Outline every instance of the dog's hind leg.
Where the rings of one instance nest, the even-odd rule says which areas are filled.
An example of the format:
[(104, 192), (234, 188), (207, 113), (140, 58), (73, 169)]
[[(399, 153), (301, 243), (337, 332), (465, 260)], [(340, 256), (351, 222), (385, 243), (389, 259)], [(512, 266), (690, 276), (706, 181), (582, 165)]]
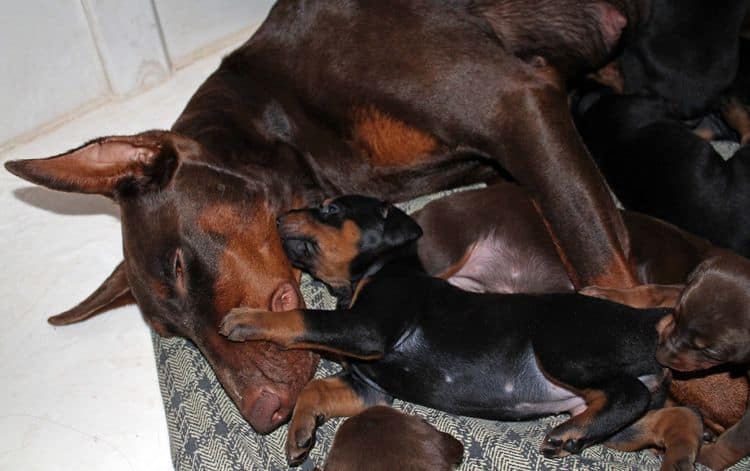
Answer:
[(705, 445), (701, 451), (698, 461), (712, 469), (724, 469), (732, 465), (746, 456), (750, 455), (750, 398), (749, 396), (747, 408), (744, 415), (737, 423), (720, 435), (716, 442), (712, 444)]
[(541, 452), (547, 457), (562, 457), (572, 453), (578, 453), (586, 447), (603, 441), (637, 420), (647, 411), (651, 398), (651, 394), (646, 386), (635, 377), (623, 376), (610, 379), (603, 383), (581, 391), (587, 406), (586, 410), (558, 426), (548, 433), (541, 447)]
[(287, 459), (291, 466), (300, 465), (314, 445), (316, 428), (327, 419), (337, 417), (353, 416), (374, 405), (388, 405), (392, 402), (392, 398), (384, 393), (375, 390), (353, 377), (350, 372), (345, 372), (340, 375), (311, 381), (302, 391), (297, 401), (289, 427), (286, 447)]
[(623, 451), (635, 451), (650, 447), (656, 447), (665, 451), (661, 467), (662, 470), (692, 470), (701, 445), (703, 430), (703, 425), (700, 415), (692, 409), (685, 407), (670, 407), (651, 411), (635, 423), (606, 441), (605, 446)]

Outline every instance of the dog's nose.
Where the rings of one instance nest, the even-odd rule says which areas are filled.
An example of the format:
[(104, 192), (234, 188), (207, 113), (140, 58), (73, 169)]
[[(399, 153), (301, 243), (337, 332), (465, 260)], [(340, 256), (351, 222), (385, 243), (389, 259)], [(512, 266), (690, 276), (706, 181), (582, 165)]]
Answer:
[(281, 399), (276, 392), (264, 388), (258, 396), (248, 398), (242, 401), (242, 407), (245, 417), (256, 432), (263, 434), (269, 433), (278, 427), (288, 416), (288, 412), (284, 411)]

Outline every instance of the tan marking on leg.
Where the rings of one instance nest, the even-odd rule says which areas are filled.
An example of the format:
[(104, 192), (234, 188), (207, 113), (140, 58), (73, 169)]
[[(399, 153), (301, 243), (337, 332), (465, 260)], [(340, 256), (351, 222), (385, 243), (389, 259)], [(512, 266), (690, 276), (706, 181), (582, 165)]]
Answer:
[(614, 288), (605, 288), (594, 286), (583, 288), (579, 293), (589, 296), (608, 300), (637, 308), (672, 307), (676, 305), (678, 299), (684, 288), (684, 285), (662, 285), (651, 284), (622, 289)]
[(358, 283), (352, 296), (351, 303), (350, 301), (349, 308), (350, 308), (355, 304), (361, 292), (365, 285), (369, 283), (370, 279), (369, 278), (365, 278), (365, 279), (360, 280), (360, 282)]
[(624, 90), (624, 80), (619, 60), (614, 60), (594, 73), (588, 75), (589, 78), (611, 88), (618, 94), (622, 94)]
[[(704, 446), (700, 453), (699, 462), (713, 469), (724, 469), (734, 464), (746, 456), (750, 456), (750, 397), (748, 397), (745, 413), (739, 421), (719, 436), (715, 443)], [(747, 376), (750, 380), (750, 371)]]
[(564, 447), (566, 442), (573, 440), (579, 441), (586, 436), (589, 427), (593, 422), (596, 417), (606, 406), (608, 402), (608, 397), (603, 391), (591, 389), (586, 389), (580, 392), (586, 402), (587, 408), (581, 413), (572, 417), (549, 432), (542, 444), (542, 452), (548, 457), (563, 457), (571, 454)]
[(355, 141), (365, 149), (372, 165), (376, 167), (399, 167), (412, 166), (430, 160), (432, 154), (438, 147), (438, 142), (434, 137), (380, 111), (374, 107), (357, 108), (354, 112), (353, 136)]
[(457, 273), (467, 263), (471, 256), (475, 248), (476, 244), (471, 244), (468, 248), (464, 254), (461, 258), (439, 273), (433, 276), (440, 279), (447, 280)]
[(279, 312), (275, 312), (252, 308), (241, 307), (231, 310), (223, 319), (220, 326), (220, 332), (231, 340), (236, 341), (262, 340), (269, 341), (286, 348), (290, 348), (297, 338), (301, 336), (304, 330), (304, 324), (301, 311), (297, 310)]
[(236, 308), (224, 317), (219, 327), (220, 333), (232, 341), (238, 342), (249, 341), (266, 341), (274, 343), (287, 350), (312, 350), (330, 352), (344, 357), (371, 360), (382, 358), (382, 354), (361, 355), (346, 351), (324, 344), (304, 340), (305, 336), (304, 313), (298, 310), (275, 312), (251, 308)]
[(544, 225), (546, 230), (565, 269), (571, 281), (574, 286), (580, 286), (581, 282), (572, 265), (572, 264), (564, 251), (560, 242), (556, 236), (550, 223), (544, 216), (538, 202), (531, 198), (531, 202), (538, 216)]
[(348, 383), (337, 377), (330, 377), (311, 381), (302, 391), (297, 401), (288, 430), (286, 449), (288, 459), (290, 463), (296, 462), (306, 455), (313, 444), (314, 435), (318, 424), (322, 421), (334, 417), (352, 416), (362, 412), (367, 406), (362, 399), (351, 387)]
[(650, 411), (624, 432), (628, 436), (628, 440), (605, 442), (608, 447), (623, 451), (635, 451), (650, 447), (655, 447), (665, 450), (661, 470), (688, 469), (692, 467), (698, 454), (701, 444), (703, 432), (703, 427), (700, 416), (688, 408), (682, 407), (674, 407)]
[(740, 135), (742, 146), (750, 142), (750, 114), (747, 107), (742, 102), (736, 98), (732, 98), (722, 105), (722, 114), (728, 125), (738, 132)]
[(708, 141), (712, 141), (714, 138), (715, 134), (711, 129), (707, 128), (700, 128), (700, 127), (693, 130), (693, 133), (702, 139)]

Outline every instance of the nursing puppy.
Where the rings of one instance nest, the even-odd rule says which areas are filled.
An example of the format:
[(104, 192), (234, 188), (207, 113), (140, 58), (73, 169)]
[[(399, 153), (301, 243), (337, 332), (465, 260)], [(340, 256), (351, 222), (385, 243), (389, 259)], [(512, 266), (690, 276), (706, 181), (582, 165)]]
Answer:
[[(731, 363), (747, 368), (750, 377), (750, 261), (727, 253), (720, 253), (701, 264), (692, 275), (687, 288), (679, 300), (673, 316), (668, 316), (659, 324), (660, 342), (657, 352), (657, 360), (664, 365), (679, 371), (705, 370), (724, 363)], [(714, 469), (724, 469), (750, 454), (750, 412), (746, 411), (742, 419), (720, 436), (716, 443), (705, 446), (700, 455), (700, 462)]]
[(617, 449), (633, 450), (649, 446), (666, 448), (664, 469), (691, 469), (703, 435), (700, 417), (687, 408), (660, 409), (665, 397), (665, 374), (654, 358), (657, 322), (671, 311), (663, 309), (638, 309), (577, 294), (472, 294), (426, 274), (417, 256), (415, 242), (423, 233), (414, 220), (390, 204), (362, 196), (344, 196), (314, 208), (291, 211), (277, 221), (284, 246), (293, 264), (309, 272), (350, 301), (350, 310), (295, 310), (275, 313), (251, 308), (234, 309), (221, 324), (221, 333), (235, 341), (268, 340), (288, 349), (312, 349), (342, 356), (346, 370), (339, 376), (312, 381), (303, 391), (294, 410), (287, 443), (289, 463), (299, 463), (313, 444), (315, 429), (325, 418), (355, 414), (371, 405), (390, 403), (394, 397), (461, 415), (500, 420), (519, 420), (570, 411), (573, 417), (549, 432), (540, 449), (548, 457), (562, 457), (604, 440)]
[(449, 434), (438, 430), (420, 417), (408, 415), (386, 406), (374, 406), (357, 415), (346, 420), (339, 428), (335, 436), (333, 445), (327, 457), (324, 471), (390, 471), (397, 470), (420, 471), (451, 471), (463, 460), (463, 444)]

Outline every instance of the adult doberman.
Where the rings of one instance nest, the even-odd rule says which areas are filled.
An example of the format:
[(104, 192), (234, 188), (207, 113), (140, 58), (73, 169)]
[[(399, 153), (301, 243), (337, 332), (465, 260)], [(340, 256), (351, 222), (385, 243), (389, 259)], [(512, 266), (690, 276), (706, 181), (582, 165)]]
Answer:
[(630, 287), (639, 284), (628, 261), (628, 237), (606, 185), (581, 142), (568, 113), (564, 84), (567, 76), (603, 63), (633, 14), (628, 8), (592, 0), (475, 1), (401, 0), (365, 1), (279, 0), (254, 36), (226, 59), (197, 91), (170, 131), (151, 131), (136, 135), (103, 137), (52, 158), (9, 162), (5, 167), (20, 177), (56, 190), (105, 195), (117, 201), (122, 211), (124, 260), (93, 295), (74, 308), (49, 320), (55, 326), (80, 321), (132, 296), (148, 321), (161, 335), (181, 335), (193, 340), (207, 358), (231, 398), (258, 432), (269, 432), (288, 417), (299, 391), (311, 376), (318, 357), (308, 352), (284, 352), (269, 344), (234, 345), (219, 336), (216, 327), (229, 310), (240, 305), (284, 311), (299, 306), (298, 276), (284, 255), (274, 221), (280, 212), (344, 193), (362, 193), (397, 200), (495, 177), (501, 167), (527, 188), (536, 199), (575, 286)]

